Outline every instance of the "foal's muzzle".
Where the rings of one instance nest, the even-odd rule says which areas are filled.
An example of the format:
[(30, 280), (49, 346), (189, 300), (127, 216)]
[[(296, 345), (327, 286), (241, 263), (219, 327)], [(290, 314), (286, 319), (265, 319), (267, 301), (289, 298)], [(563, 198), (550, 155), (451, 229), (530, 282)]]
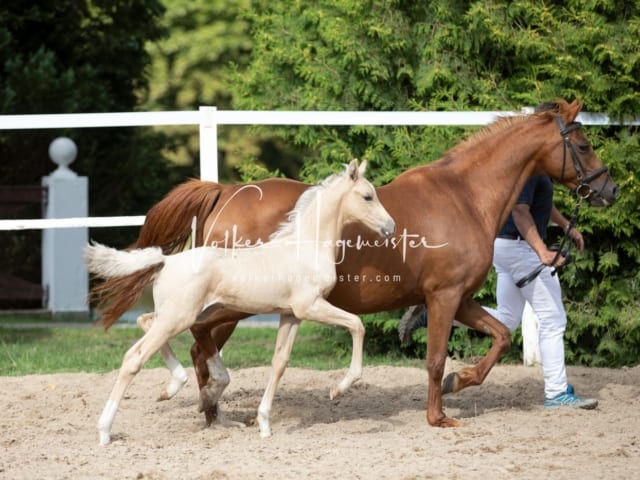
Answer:
[(396, 226), (394, 221), (390, 221), (383, 225), (380, 229), (380, 233), (383, 237), (387, 238), (391, 238), (394, 235)]

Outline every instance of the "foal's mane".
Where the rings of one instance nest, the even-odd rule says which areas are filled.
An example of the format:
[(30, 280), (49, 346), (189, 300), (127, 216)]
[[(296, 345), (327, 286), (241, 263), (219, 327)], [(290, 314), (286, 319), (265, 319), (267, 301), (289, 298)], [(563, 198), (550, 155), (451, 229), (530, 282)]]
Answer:
[(279, 227), (274, 233), (270, 235), (270, 240), (283, 237), (296, 232), (297, 223), (302, 214), (306, 211), (317, 195), (320, 190), (325, 190), (335, 183), (339, 180), (344, 178), (348, 174), (345, 172), (331, 175), (318, 184), (308, 189), (301, 194), (294, 207), (287, 215), (287, 221), (281, 223)]

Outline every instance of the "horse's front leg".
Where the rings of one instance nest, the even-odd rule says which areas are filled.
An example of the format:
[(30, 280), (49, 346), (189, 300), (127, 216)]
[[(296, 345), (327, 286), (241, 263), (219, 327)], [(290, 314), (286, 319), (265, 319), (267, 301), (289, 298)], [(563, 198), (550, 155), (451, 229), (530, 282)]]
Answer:
[(340, 326), (348, 329), (352, 337), (352, 356), (350, 366), (345, 376), (339, 384), (330, 390), (330, 398), (333, 399), (345, 393), (350, 387), (354, 383), (359, 380), (362, 376), (363, 343), (365, 331), (364, 327), (359, 317), (336, 307), (323, 298), (318, 298), (313, 304), (298, 314), (294, 311), (298, 317), (315, 321), (320, 323)]
[(429, 313), (429, 320), (427, 326), (427, 343), (426, 366), (428, 373), (427, 420), (430, 425), (441, 427), (455, 427), (461, 425), (459, 421), (446, 416), (443, 409), (442, 394), (442, 380), (447, 356), (448, 342), (454, 316), (459, 300), (458, 291), (439, 291), (426, 296)]
[(299, 319), (292, 315), (281, 315), (274, 354), (272, 358), (272, 369), (267, 386), (264, 393), (258, 409), (257, 418), (261, 437), (265, 438), (271, 436), (270, 418), (270, 414), (275, 393), (280, 380), (286, 368), (297, 332), (300, 323)]
[(443, 383), (443, 394), (453, 393), (469, 386), (481, 385), (488, 374), (504, 352), (510, 348), (510, 330), (491, 315), (474, 300), (470, 299), (462, 302), (456, 314), (456, 319), (463, 324), (491, 336), (493, 340), (490, 350), (484, 358), (474, 366), (465, 368), (458, 372), (452, 372), (445, 379)]
[[(171, 374), (171, 381), (159, 395), (158, 400), (168, 400), (177, 394), (184, 386), (188, 380), (188, 376), (186, 371), (179, 361), (167, 342), (160, 349), (160, 353), (165, 363)], [(141, 315), (137, 319), (137, 324), (145, 333), (149, 331), (155, 315), (154, 313), (146, 313)]]

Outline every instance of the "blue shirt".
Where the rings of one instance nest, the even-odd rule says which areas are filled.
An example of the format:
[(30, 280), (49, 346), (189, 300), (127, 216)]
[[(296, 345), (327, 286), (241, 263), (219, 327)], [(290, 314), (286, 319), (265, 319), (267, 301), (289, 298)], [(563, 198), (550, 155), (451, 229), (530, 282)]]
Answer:
[[(515, 204), (525, 204), (529, 206), (529, 210), (534, 220), (538, 233), (542, 239), (546, 239), (547, 233), (547, 226), (549, 223), (553, 201), (553, 185), (550, 178), (546, 175), (534, 175), (527, 181)], [(499, 235), (519, 236), (523, 236), (517, 229), (511, 213), (499, 233)]]

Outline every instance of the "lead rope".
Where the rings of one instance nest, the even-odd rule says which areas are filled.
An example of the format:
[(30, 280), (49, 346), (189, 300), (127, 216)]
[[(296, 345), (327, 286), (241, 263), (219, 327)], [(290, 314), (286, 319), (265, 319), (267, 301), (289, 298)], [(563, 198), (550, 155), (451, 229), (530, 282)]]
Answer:
[[(577, 201), (562, 239), (554, 257), (552, 263), (553, 266), (562, 254), (568, 260), (573, 243), (571, 241), (564, 252), (563, 248), (569, 236), (569, 232), (574, 228), (582, 201), (586, 197), (579, 195)], [(541, 264), (530, 273), (516, 282), (517, 288), (522, 288), (527, 285), (537, 277), (544, 269), (547, 265), (543, 263), (539, 263)], [(552, 276), (557, 274), (562, 265), (560, 266), (554, 266), (551, 274)]]

